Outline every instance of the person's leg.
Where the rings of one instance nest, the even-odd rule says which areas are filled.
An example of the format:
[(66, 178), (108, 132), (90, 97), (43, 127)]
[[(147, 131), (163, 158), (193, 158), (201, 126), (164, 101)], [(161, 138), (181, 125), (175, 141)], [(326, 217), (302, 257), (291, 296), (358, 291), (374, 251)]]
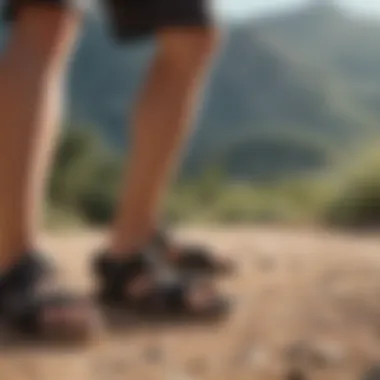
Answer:
[[(147, 82), (138, 103), (134, 117), (132, 157), (122, 191), (122, 197), (112, 233), (111, 244), (107, 251), (99, 255), (95, 261), (95, 270), (99, 280), (99, 296), (102, 301), (120, 306), (129, 304), (143, 317), (181, 316), (186, 315), (192, 318), (212, 319), (224, 317), (228, 308), (224, 298), (217, 293), (213, 284), (193, 281), (162, 255), (152, 254), (152, 242), (159, 216), (163, 196), (171, 176), (180, 159), (180, 151), (189, 129), (198, 99), (202, 81), (216, 40), (215, 29), (208, 22), (205, 11), (206, 0), (149, 0), (142, 2), (135, 0), (115, 1), (110, 4), (113, 11), (117, 36), (133, 38), (154, 32), (158, 40), (158, 51), (153, 63)], [(162, 250), (154, 249), (156, 253)]]
[(51, 155), (60, 116), (62, 84), (67, 58), (72, 47), (79, 23), (79, 16), (76, 12), (57, 6), (28, 1), (18, 10), (16, 18), (13, 22), (10, 40), (0, 59), (0, 150), (1, 154), (0, 167), (0, 273), (18, 260), (23, 253), (34, 248), (47, 172), (51, 161)]
[(58, 2), (30, 1), (11, 3), (18, 5), (12, 27), (12, 32), (9, 43), (0, 61), (0, 150), (1, 154), (0, 167), (0, 317), (19, 333), (26, 333), (29, 337), (77, 340), (88, 337), (92, 326), (91, 309), (79, 298), (63, 290), (47, 264), (40, 256), (35, 242), (47, 172), (51, 163), (51, 157), (56, 128), (59, 121), (63, 75), (69, 52), (73, 44), (79, 21), (78, 15)]
[(121, 305), (128, 301), (144, 316), (160, 318), (164, 315), (180, 317), (184, 314), (190, 317), (215, 320), (226, 315), (227, 305), (224, 298), (217, 294), (212, 283), (190, 282), (164, 259), (150, 255), (149, 249), (159, 215), (163, 193), (167, 188), (170, 175), (178, 164), (180, 151), (188, 131), (204, 72), (215, 41), (215, 35), (213, 29), (176, 28), (163, 31), (159, 33), (160, 47), (152, 67), (148, 81), (136, 111), (132, 159), (113, 233), (113, 238), (111, 246), (98, 262), (97, 269), (101, 279), (103, 300)]
[(187, 137), (199, 99), (201, 87), (216, 41), (216, 33), (213, 27), (175, 27), (162, 30), (158, 33), (159, 46), (145, 87), (135, 111), (133, 145), (128, 177), (126, 178), (118, 211), (110, 250), (115, 256), (124, 255), (147, 243), (154, 234), (163, 196), (172, 172), (178, 164), (183, 144)]

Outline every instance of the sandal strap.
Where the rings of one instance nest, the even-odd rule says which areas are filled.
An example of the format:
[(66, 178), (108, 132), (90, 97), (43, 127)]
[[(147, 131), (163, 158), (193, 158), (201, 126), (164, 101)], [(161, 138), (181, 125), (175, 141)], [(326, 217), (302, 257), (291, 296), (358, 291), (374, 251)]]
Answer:
[(100, 285), (102, 296), (108, 300), (113, 301), (122, 301), (125, 297), (125, 289), (137, 278), (143, 275), (151, 274), (151, 270), (147, 260), (142, 254), (131, 255), (128, 259), (122, 260), (118, 260), (110, 259), (106, 253), (103, 252), (97, 256), (94, 262), (94, 271), (100, 281)]
[(9, 291), (27, 291), (34, 283), (51, 270), (47, 262), (38, 255), (34, 253), (29, 253), (21, 257), (23, 258), (7, 272), (0, 276), (0, 296)]
[[(98, 275), (101, 282), (100, 286), (102, 295), (106, 300), (120, 302), (127, 299), (132, 303), (141, 306), (141, 308), (182, 308), (188, 286), (188, 282), (179, 276), (175, 268), (169, 265), (161, 256), (155, 252), (156, 247), (150, 247), (141, 252), (134, 254), (123, 260), (110, 259), (106, 253), (102, 253), (95, 261), (95, 271)], [(130, 284), (140, 277), (145, 275), (149, 276), (153, 283), (151, 288), (146, 295), (134, 297), (127, 297), (126, 290)]]
[[(213, 254), (211, 250), (201, 245), (187, 245), (185, 244), (179, 247), (179, 253), (177, 258), (174, 262), (178, 269), (194, 273), (225, 274), (231, 273), (234, 269), (234, 265), (231, 261), (219, 259), (215, 256)], [(153, 243), (157, 248), (157, 255), (164, 256), (166, 250), (170, 249), (170, 237), (165, 231), (161, 230), (156, 233), (153, 239)]]
[(155, 233), (152, 240), (152, 244), (162, 249), (167, 249), (169, 245), (170, 240), (171, 240), (169, 235), (167, 231), (163, 229), (157, 229)]
[(94, 267), (95, 273), (114, 286), (126, 289), (124, 287), (142, 275), (149, 275), (155, 283), (164, 284), (171, 284), (178, 281), (179, 277), (175, 267), (169, 263), (160, 252), (161, 248), (152, 244), (139, 251), (121, 259), (112, 259), (107, 252), (102, 252), (95, 258)]
[(181, 312), (185, 310), (187, 306), (185, 301), (187, 296), (188, 288), (186, 283), (177, 282), (165, 285), (156, 286), (149, 294), (136, 300), (136, 304), (137, 304), (140, 310), (147, 312), (165, 314), (175, 314)]
[[(210, 318), (219, 317), (225, 314), (224, 299), (218, 296), (207, 306), (196, 311), (189, 302), (189, 291), (195, 286), (199, 286), (199, 278), (186, 276), (181, 273), (176, 266), (168, 264), (167, 260), (161, 255), (155, 252), (155, 247), (150, 246), (144, 250), (134, 254), (123, 260), (116, 260), (103, 252), (95, 259), (95, 272), (98, 276), (100, 290), (99, 294), (101, 302), (119, 307), (126, 307), (144, 315), (149, 318), (172, 317)], [(150, 277), (149, 289), (142, 294), (134, 295), (128, 292), (128, 285), (146, 275)]]
[(49, 309), (57, 309), (64, 308), (75, 305), (79, 300), (63, 292), (61, 293), (55, 293), (42, 296), (35, 295), (33, 298), (28, 300), (20, 298), (18, 303), (13, 302), (13, 306), (9, 311), (9, 318), (7, 318), (10, 325), (22, 332), (30, 334), (33, 334), (38, 332), (41, 326), (41, 316), (43, 311)]
[(74, 299), (64, 292), (55, 290), (49, 280), (54, 278), (54, 272), (52, 267), (43, 259), (38, 254), (32, 253), (25, 256), (8, 272), (0, 278), (0, 314), (5, 319), (6, 323), (22, 332), (29, 333), (38, 333), (41, 311), (47, 307), (63, 307), (73, 303)]

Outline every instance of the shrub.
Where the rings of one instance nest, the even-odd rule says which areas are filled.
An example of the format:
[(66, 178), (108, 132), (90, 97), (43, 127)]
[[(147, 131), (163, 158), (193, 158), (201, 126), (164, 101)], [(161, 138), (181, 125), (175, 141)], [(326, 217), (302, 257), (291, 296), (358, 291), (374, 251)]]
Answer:
[(380, 227), (380, 156), (377, 149), (369, 149), (368, 153), (361, 157), (345, 171), (344, 175), (339, 185), (326, 204), (324, 216), (324, 220), (330, 224), (339, 226), (362, 227)]
[(58, 150), (49, 190), (49, 198), (53, 208), (69, 210), (90, 224), (96, 224), (108, 222), (113, 214), (116, 189), (120, 177), (121, 161), (109, 152), (96, 134), (84, 128), (73, 127), (66, 130)]

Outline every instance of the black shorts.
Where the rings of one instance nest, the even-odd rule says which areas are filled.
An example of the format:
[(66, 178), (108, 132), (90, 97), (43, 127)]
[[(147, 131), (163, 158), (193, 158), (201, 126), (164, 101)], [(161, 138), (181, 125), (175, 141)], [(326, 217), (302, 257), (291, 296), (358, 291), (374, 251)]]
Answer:
[[(113, 33), (118, 39), (127, 40), (152, 35), (158, 30), (168, 27), (197, 26), (207, 26), (211, 22), (208, 8), (209, 0), (100, 0), (105, 11), (109, 19)], [(65, 4), (74, 4), (76, 1), (54, 0), (5, 0), (5, 15), (8, 20), (12, 21), (17, 17), (17, 13), (21, 6), (25, 4), (46, 4), (54, 6), (66, 6)]]

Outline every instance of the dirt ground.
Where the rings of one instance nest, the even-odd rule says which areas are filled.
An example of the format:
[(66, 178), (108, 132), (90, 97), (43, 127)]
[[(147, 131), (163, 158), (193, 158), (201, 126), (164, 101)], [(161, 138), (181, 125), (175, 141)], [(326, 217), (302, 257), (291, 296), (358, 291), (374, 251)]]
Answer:
[[(380, 236), (354, 236), (324, 232), (279, 229), (238, 227), (225, 229), (208, 227), (178, 230), (178, 238), (204, 242), (218, 249), (221, 255), (228, 255), (235, 258), (239, 268), (237, 275), (220, 283), (221, 288), (236, 298), (235, 310), (226, 321), (214, 326), (179, 325), (175, 326), (143, 326), (131, 323), (123, 326), (113, 324), (100, 326), (96, 339), (88, 347), (64, 348), (28, 345), (19, 346), (3, 343), (0, 353), (0, 380), (125, 380), (192, 380), (199, 379), (232, 380), (255, 379), (260, 380), (345, 379), (367, 379), (363, 375), (380, 362)], [(100, 247), (105, 235), (94, 232), (67, 232), (43, 237), (43, 243), (63, 268), (63, 276), (69, 285), (87, 292), (92, 282), (86, 265), (94, 248)], [(368, 379), (380, 379), (379, 374)]]

